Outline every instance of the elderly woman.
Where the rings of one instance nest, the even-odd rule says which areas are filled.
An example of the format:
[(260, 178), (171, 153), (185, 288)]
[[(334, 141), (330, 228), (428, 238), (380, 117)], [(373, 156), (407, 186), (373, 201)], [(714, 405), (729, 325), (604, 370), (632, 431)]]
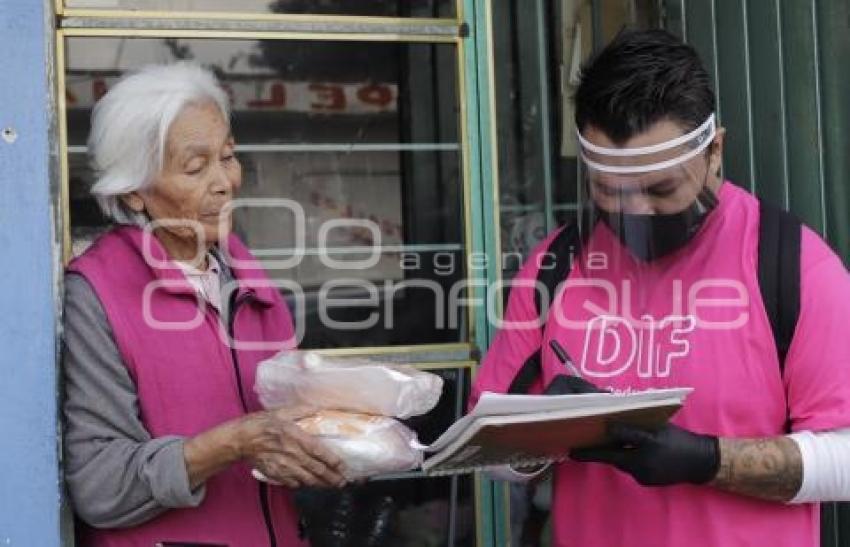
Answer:
[[(302, 545), (290, 489), (302, 486), (336, 487), (344, 484), (340, 461), (294, 424), (300, 410), (263, 411), (252, 389), (257, 363), (284, 347), (292, 347), (293, 327), (287, 308), (247, 249), (230, 231), (229, 205), (241, 182), (241, 167), (235, 155), (226, 97), (211, 74), (192, 63), (149, 67), (124, 78), (98, 102), (93, 114), (89, 150), (98, 178), (92, 190), (103, 211), (117, 224), (67, 267), (65, 304), (65, 473), (73, 505), (81, 521), (82, 546), (217, 545), (254, 547)], [(271, 486), (252, 479), (252, 467), (283, 486)]]

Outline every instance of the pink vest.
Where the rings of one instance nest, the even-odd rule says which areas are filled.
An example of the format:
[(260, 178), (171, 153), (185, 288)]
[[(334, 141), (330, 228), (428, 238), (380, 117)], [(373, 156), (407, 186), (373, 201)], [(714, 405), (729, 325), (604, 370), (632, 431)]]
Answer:
[[(118, 347), (138, 391), (140, 417), (153, 438), (168, 435), (192, 436), (245, 414), (242, 398), (249, 413), (261, 408), (253, 389), (257, 364), (283, 348), (295, 346), (290, 314), (277, 290), (269, 285), (264, 271), (241, 242), (231, 234), (223, 253), (238, 282), (237, 309), (233, 327), (239, 378), (227, 339), (227, 327), (210, 304), (199, 305), (194, 291), (179, 269), (167, 259), (167, 254), (156, 238), (150, 237), (147, 251), (144, 246), (144, 233), (139, 228), (126, 226), (114, 229), (97, 240), (91, 248), (70, 264), (68, 270), (83, 275), (94, 289), (106, 313)], [(265, 521), (260, 483), (252, 478), (247, 464), (236, 463), (207, 481), (205, 497), (198, 508), (173, 509), (141, 525), (127, 529), (103, 530), (84, 529), (82, 533), (84, 546), (125, 547), (174, 542), (253, 547), (270, 546), (270, 534), (274, 533), (278, 547), (307, 545), (298, 536), (298, 518), (289, 490), (278, 487), (262, 487), (270, 515), (269, 523)]]

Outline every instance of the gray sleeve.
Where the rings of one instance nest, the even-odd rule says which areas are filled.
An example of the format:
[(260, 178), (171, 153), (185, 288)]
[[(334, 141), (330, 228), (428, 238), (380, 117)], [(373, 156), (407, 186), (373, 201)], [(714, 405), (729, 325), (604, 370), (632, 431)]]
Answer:
[(67, 274), (65, 280), (64, 343), (63, 352), (64, 394), (64, 472), (72, 503), (79, 517), (92, 526), (103, 528), (129, 527), (145, 522), (170, 508), (198, 506), (204, 497), (203, 486), (191, 492), (184, 460), (182, 437), (170, 436), (152, 439), (139, 417), (136, 389), (114, 341), (108, 320), (95, 292), (84, 278), (75, 274)]

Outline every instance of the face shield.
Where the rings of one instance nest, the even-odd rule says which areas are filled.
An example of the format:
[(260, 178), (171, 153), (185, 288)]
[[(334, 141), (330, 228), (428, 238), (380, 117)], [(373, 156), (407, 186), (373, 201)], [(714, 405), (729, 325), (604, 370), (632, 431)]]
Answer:
[(630, 253), (640, 260), (649, 261), (668, 255), (686, 245), (698, 232), (708, 214), (717, 205), (717, 198), (707, 185), (710, 163), (706, 150), (714, 140), (716, 133), (715, 117), (713, 113), (703, 124), (690, 133), (671, 138), (664, 142), (638, 148), (608, 148), (592, 143), (587, 137), (604, 137), (603, 134), (578, 135), (581, 151), (581, 171), (579, 224), (586, 235), (599, 228), (598, 223), (604, 223)]

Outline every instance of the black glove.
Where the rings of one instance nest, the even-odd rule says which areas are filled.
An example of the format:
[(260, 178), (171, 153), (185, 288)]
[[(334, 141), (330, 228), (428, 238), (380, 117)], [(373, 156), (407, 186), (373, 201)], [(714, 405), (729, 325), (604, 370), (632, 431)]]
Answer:
[(577, 376), (557, 375), (552, 380), (545, 389), (544, 394), (549, 395), (581, 394), (586, 393), (602, 393), (608, 391), (599, 388), (593, 384)]
[(697, 434), (671, 424), (653, 432), (624, 424), (611, 424), (608, 433), (613, 442), (606, 447), (580, 449), (570, 452), (570, 458), (582, 462), (608, 463), (631, 475), (639, 484), (646, 486), (661, 486), (683, 483), (704, 484), (716, 476), (720, 461), (719, 441), (716, 436)]

